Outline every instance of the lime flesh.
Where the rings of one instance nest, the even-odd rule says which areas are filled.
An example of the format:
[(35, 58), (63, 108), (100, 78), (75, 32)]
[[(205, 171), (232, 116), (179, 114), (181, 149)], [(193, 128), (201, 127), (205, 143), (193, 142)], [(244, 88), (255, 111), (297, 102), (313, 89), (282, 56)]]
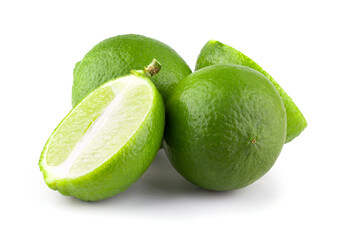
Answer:
[(286, 109), (287, 119), (287, 132), (286, 143), (290, 142), (299, 135), (307, 127), (307, 123), (305, 118), (299, 109), (291, 98), (271, 76), (266, 72), (256, 63), (245, 55), (239, 51), (227, 45), (215, 40), (210, 40), (202, 49), (198, 57), (195, 70), (199, 69), (216, 64), (235, 64), (244, 66), (252, 68), (258, 71), (267, 77), (272, 83), (275, 87), (279, 93), (284, 103)]
[(109, 197), (125, 190), (144, 173), (154, 158), (160, 146), (164, 127), (164, 108), (161, 96), (151, 81), (145, 77), (131, 74), (106, 83), (92, 92), (71, 111), (53, 132), (45, 146), (41, 156), (39, 164), (45, 180), (49, 187), (65, 195), (71, 195), (83, 200), (95, 201)]

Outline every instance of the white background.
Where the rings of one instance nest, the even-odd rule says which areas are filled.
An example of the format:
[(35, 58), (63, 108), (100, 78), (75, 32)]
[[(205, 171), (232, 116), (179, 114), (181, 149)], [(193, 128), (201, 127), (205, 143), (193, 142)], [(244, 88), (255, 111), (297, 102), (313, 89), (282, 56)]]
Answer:
[[(1, 188), (0, 207), (0, 239), (7, 239), (359, 239), (360, 205), (359, 189), (360, 177), (360, 113), (360, 46), (359, 26), (360, 20), (358, 1), (209, 1), (67, 1), (0, 1), (0, 148), (1, 152), (0, 179)], [(65, 197), (47, 187), (37, 165), (42, 148), (52, 131), (71, 108), (72, 71), (75, 64), (96, 44), (105, 38), (128, 33), (137, 33), (161, 40), (176, 50), (193, 70), (199, 50), (210, 39), (215, 39), (234, 47), (251, 57), (273, 76), (295, 101), (306, 117), (309, 125), (302, 135), (285, 146), (274, 167), (261, 179), (245, 189), (221, 193), (204, 191), (187, 182), (170, 165), (162, 150), (145, 175), (125, 192), (107, 200), (94, 203), (83, 202), (71, 197)]]

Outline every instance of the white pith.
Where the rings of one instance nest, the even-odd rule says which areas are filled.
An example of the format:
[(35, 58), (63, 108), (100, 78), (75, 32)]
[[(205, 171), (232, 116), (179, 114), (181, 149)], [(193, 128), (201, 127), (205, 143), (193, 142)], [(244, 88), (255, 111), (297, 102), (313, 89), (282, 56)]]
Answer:
[(59, 165), (53, 166), (46, 164), (45, 168), (52, 179), (75, 178), (86, 174), (92, 171), (101, 165), (119, 150), (133, 135), (145, 119), (151, 109), (153, 96), (151, 85), (140, 77), (130, 75), (114, 81), (120, 84), (108, 83), (115, 94), (114, 98), (104, 110), (93, 122), (89, 122), (90, 126), (81, 137), (72, 150), (68, 157)]

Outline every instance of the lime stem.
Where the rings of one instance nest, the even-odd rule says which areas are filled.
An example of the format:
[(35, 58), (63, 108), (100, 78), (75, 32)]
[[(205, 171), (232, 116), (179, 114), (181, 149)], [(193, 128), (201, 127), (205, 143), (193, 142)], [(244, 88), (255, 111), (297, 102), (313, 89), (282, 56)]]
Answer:
[(150, 77), (156, 74), (160, 71), (161, 67), (161, 64), (155, 59), (153, 59), (151, 63), (145, 68), (145, 72), (148, 77)]

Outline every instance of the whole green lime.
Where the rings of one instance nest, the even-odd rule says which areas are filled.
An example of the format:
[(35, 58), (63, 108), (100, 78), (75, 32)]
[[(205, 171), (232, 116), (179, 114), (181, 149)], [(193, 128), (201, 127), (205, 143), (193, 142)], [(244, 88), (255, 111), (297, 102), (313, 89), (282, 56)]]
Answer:
[(169, 159), (178, 172), (191, 182), (205, 189), (221, 191), (230, 190), (244, 187), (254, 182), (266, 173), (274, 164), (284, 144), (286, 135), (286, 115), (283, 103), (276, 89), (264, 75), (251, 68), (229, 64), (220, 64), (201, 69), (191, 74), (180, 82), (171, 94), (166, 104), (166, 119), (164, 148)]
[(103, 41), (98, 44), (86, 54), (82, 60), (76, 64), (73, 74), (74, 78), (72, 90), (72, 103), (74, 107), (77, 104), (88, 94), (97, 87), (107, 81), (127, 74), (134, 69), (142, 69), (155, 58), (162, 64), (162, 71), (151, 79), (161, 94), (165, 101), (169, 94), (179, 81), (191, 73), (190, 69), (183, 59), (171, 48), (167, 45), (154, 39), (139, 35), (130, 34), (128, 35), (121, 35), (110, 38)]
[(256, 63), (251, 59), (239, 51), (227, 45), (215, 40), (210, 40), (202, 49), (198, 57), (195, 70), (199, 69), (216, 64), (235, 64), (249, 67), (254, 69), (258, 71), (267, 77), (275, 87), (283, 101), (286, 110), (287, 120), (287, 132), (286, 143), (290, 142), (299, 135), (306, 128), (307, 124), (306, 120), (302, 113), (292, 99), (273, 78)]

